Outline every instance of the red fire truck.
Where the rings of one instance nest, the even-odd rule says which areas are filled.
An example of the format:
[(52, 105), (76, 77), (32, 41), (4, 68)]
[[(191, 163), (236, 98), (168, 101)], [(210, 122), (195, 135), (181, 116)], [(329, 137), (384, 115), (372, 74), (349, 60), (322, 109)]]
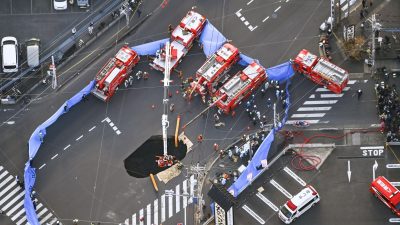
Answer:
[(349, 76), (348, 72), (330, 62), (326, 58), (318, 57), (307, 50), (303, 49), (297, 56), (293, 62), (294, 69), (298, 72), (304, 74), (308, 78), (316, 83), (324, 86), (329, 89), (333, 92), (338, 94), (342, 92), (343, 88), (347, 85)]
[(379, 176), (372, 182), (370, 187), (370, 191), (386, 205), (392, 210), (392, 212), (398, 216), (400, 216), (400, 194), (399, 190), (388, 181), (385, 177), (381, 176)]
[(114, 94), (119, 85), (125, 81), (133, 67), (137, 64), (140, 59), (139, 55), (126, 45), (119, 50), (115, 56), (108, 61), (98, 73), (95, 78), (96, 82), (95, 88), (91, 91), (95, 96), (104, 101), (109, 101)]
[(224, 82), (223, 77), (231, 67), (234, 64), (239, 60), (239, 51), (236, 47), (229, 43), (225, 43), (221, 48), (208, 58), (206, 62), (197, 70), (196, 75), (196, 80), (190, 84), (192, 89), (198, 93), (202, 95), (206, 95), (207, 89), (211, 96), (216, 91), (218, 86), (222, 85)]
[[(204, 27), (206, 21), (205, 17), (198, 13), (193, 11), (189, 11), (186, 16), (182, 19), (180, 23), (173, 31), (171, 35), (171, 61), (170, 63), (171, 71), (178, 66), (182, 59), (187, 53), (193, 45), (194, 40), (200, 35)], [(159, 71), (163, 72), (165, 68), (165, 47), (158, 52), (157, 51), (156, 56), (150, 64), (150, 66)]]
[(253, 62), (244, 69), (236, 74), (231, 78), (216, 92), (215, 97), (217, 99), (219, 99), (216, 104), (218, 108), (227, 114), (237, 106), (243, 99), (247, 97), (263, 83), (267, 79), (267, 75), (265, 70), (262, 66), (255, 62)]

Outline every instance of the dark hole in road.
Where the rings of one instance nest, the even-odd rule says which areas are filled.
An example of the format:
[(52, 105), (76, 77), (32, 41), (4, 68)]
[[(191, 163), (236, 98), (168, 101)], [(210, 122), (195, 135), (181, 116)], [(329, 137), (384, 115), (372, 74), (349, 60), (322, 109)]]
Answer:
[[(161, 135), (156, 135), (149, 138), (130, 155), (124, 160), (124, 165), (126, 170), (129, 175), (137, 178), (141, 178), (148, 177), (151, 173), (155, 175), (156, 174), (170, 167), (159, 168), (156, 161), (156, 156), (163, 156), (163, 143)], [(174, 137), (169, 136), (167, 141), (168, 145), (168, 154), (173, 155), (178, 160), (182, 160), (186, 156), (187, 148), (185, 144), (181, 141), (179, 141), (178, 149), (175, 146), (174, 141)]]

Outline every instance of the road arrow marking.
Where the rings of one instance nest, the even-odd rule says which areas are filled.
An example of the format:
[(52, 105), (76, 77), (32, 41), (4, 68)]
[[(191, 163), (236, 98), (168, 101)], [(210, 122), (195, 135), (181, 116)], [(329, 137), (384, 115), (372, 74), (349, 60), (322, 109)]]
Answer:
[(351, 178), (351, 171), (350, 164), (350, 160), (348, 160), (348, 169), (347, 173), (349, 182), (350, 184)]
[(375, 172), (378, 167), (378, 164), (376, 160), (375, 159), (375, 163), (373, 165), (373, 180), (375, 180)]

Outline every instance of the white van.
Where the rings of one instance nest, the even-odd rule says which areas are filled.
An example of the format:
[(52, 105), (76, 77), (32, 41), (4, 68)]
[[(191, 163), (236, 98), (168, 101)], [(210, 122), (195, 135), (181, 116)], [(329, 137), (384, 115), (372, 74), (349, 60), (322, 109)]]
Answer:
[(27, 61), (28, 66), (32, 68), (39, 66), (40, 45), (40, 40), (36, 38), (31, 38), (30, 40), (26, 41), (26, 45)]
[(2, 62), (3, 71), (4, 73), (8, 73), (17, 72), (18, 70), (18, 43), (16, 38), (14, 37), (8, 36), (10, 37), (6, 37), (2, 38), (1, 42)]
[(302, 190), (296, 195), (282, 206), (280, 208), (278, 215), (279, 217), (284, 223), (289, 224), (313, 206), (314, 204), (319, 202), (320, 200), (319, 194), (316, 191), (312, 186), (308, 185), (307, 187)]

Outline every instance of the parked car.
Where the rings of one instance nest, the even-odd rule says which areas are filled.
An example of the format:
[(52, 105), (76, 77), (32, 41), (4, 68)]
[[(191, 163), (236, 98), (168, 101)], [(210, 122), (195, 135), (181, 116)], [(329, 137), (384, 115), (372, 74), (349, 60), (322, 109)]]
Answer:
[(90, 6), (89, 1), (90, 0), (77, 0), (77, 3), (78, 7), (83, 8), (88, 8)]
[(14, 37), (9, 36), (7, 37), (2, 38), (1, 42), (2, 62), (3, 71), (4, 73), (8, 73), (17, 72), (18, 70), (18, 43), (16, 38)]
[(54, 9), (57, 10), (66, 10), (67, 8), (67, 0), (53, 0)]
[(26, 41), (26, 46), (27, 62), (28, 66), (32, 68), (38, 67), (40, 63), (39, 59), (40, 51), (40, 40), (36, 38), (31, 38), (30, 40)]

